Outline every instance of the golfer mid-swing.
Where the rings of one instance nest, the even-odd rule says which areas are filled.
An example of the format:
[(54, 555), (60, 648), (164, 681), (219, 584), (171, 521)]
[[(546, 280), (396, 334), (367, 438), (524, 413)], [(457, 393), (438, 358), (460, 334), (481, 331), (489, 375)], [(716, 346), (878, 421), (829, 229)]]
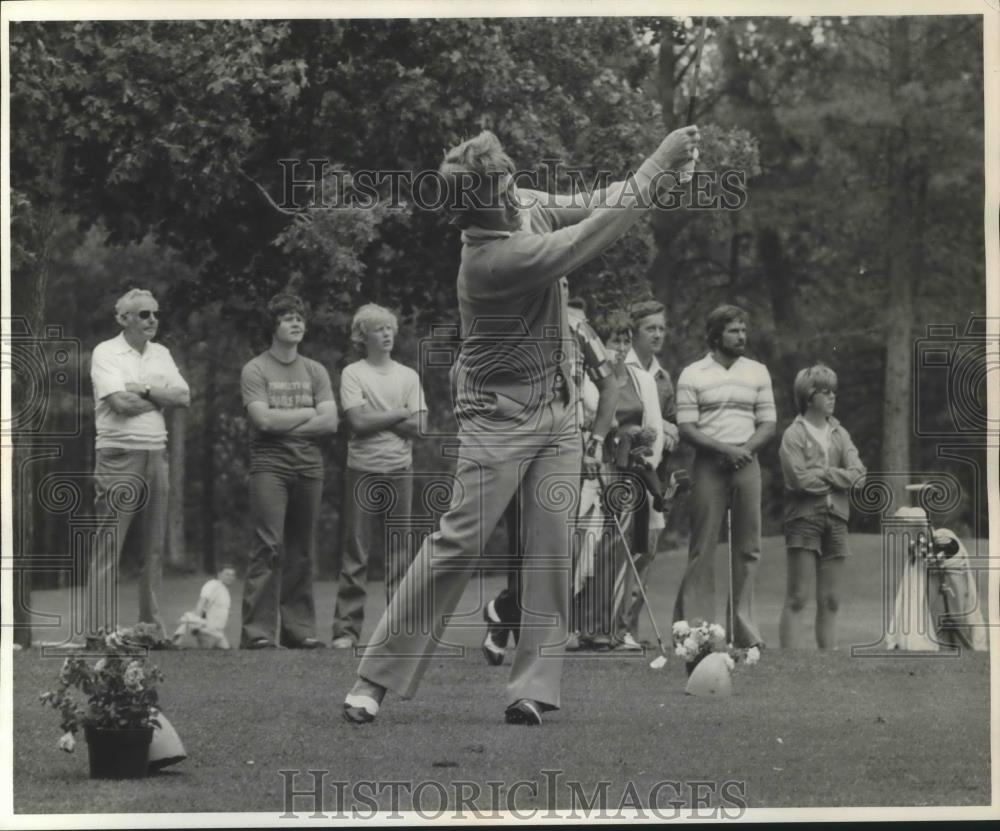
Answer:
[(437, 531), (425, 541), (376, 628), (358, 669), (358, 679), (344, 703), (344, 717), (355, 724), (373, 721), (387, 688), (407, 698), (414, 694), (489, 537), (512, 497), (520, 486), (522, 527), (521, 631), (506, 691), (506, 722), (539, 725), (542, 712), (559, 708), (562, 664), (569, 609), (570, 537), (581, 463), (570, 335), (558, 279), (595, 257), (623, 235), (648, 206), (650, 186), (665, 186), (660, 171), (676, 169), (694, 156), (700, 138), (697, 128), (691, 125), (669, 134), (630, 179), (588, 196), (564, 197), (516, 188), (514, 163), (488, 130), (448, 151), (440, 172), (449, 189), (449, 205), (464, 242), (457, 284), (463, 341), (452, 372), (458, 430), (458, 445), (445, 451), (456, 458), (452, 502)]

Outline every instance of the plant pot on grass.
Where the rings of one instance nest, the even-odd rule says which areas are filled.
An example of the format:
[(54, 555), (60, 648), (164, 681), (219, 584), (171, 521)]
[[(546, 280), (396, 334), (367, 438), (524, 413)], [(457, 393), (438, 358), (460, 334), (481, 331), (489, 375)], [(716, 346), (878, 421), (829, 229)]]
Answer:
[(682, 620), (673, 623), (672, 634), (676, 654), (685, 660), (685, 669), (689, 677), (685, 690), (687, 694), (697, 696), (727, 696), (732, 693), (731, 672), (738, 661), (747, 665), (755, 665), (761, 654), (758, 647), (734, 649), (726, 643), (726, 632), (720, 625), (701, 621), (692, 626)]
[(84, 729), (87, 742), (91, 779), (123, 779), (142, 778), (148, 776), (148, 759), (154, 728), (150, 727), (127, 729), (103, 729), (86, 725)]
[[(150, 664), (144, 654), (135, 654), (138, 647), (127, 638), (134, 634), (131, 629), (106, 635), (101, 650), (103, 654), (92, 665), (81, 655), (72, 654), (66, 657), (60, 672), (56, 690), (41, 693), (40, 700), (59, 712), (61, 729), (65, 731), (58, 743), (60, 749), (73, 753), (76, 734), (82, 730), (87, 739), (91, 778), (137, 778), (146, 776), (150, 768), (174, 763), (186, 757), (179, 738), (159, 712), (156, 685), (163, 678), (158, 668)], [(160, 746), (151, 754), (151, 743), (156, 732), (160, 733)]]

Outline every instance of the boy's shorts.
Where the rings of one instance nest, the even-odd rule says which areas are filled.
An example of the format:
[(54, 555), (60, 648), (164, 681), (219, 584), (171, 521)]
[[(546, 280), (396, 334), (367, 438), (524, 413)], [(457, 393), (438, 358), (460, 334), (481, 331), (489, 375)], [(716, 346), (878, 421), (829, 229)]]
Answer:
[(804, 549), (812, 551), (821, 559), (845, 558), (849, 555), (847, 522), (830, 513), (819, 513), (786, 521), (785, 526), (786, 547)]

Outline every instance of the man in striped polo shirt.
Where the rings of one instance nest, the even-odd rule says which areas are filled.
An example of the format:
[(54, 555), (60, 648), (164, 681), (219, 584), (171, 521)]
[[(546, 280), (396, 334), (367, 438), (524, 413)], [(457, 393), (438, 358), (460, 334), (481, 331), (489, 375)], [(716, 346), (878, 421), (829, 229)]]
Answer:
[[(726, 626), (729, 640), (740, 648), (763, 644), (753, 618), (753, 585), (761, 548), (760, 516), (761, 502), (760, 471), (756, 453), (775, 435), (776, 413), (770, 377), (765, 365), (745, 357), (748, 314), (737, 306), (722, 305), (711, 312), (706, 322), (706, 337), (711, 351), (702, 359), (684, 368), (677, 385), (677, 422), (681, 438), (695, 447), (689, 560), (674, 610), (674, 620), (704, 620)], [(727, 509), (731, 517), (731, 563), (727, 563), (728, 552), (718, 545), (719, 531)], [(727, 604), (731, 586), (733, 598), (732, 621)]]

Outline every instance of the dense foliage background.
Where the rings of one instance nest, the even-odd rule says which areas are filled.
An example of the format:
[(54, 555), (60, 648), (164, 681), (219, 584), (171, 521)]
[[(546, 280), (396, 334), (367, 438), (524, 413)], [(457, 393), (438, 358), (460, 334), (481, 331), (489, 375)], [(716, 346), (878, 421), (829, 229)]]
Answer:
[[(284, 159), (329, 161), (329, 171), (392, 170), (435, 170), (445, 148), (485, 127), (494, 130), (525, 170), (556, 159), (585, 173), (624, 174), (685, 118), (697, 22), (683, 19), (594, 18), (292, 21), (13, 22), (10, 27), (13, 310), (25, 345), (28, 332), (47, 343), (22, 349), (48, 356), (41, 375), (14, 365), (18, 551), (23, 556), (69, 551), (71, 522), (90, 510), (85, 473), (93, 468), (93, 425), (87, 357), (94, 344), (117, 333), (112, 304), (128, 287), (149, 287), (167, 314), (160, 332), (192, 386), (193, 407), (171, 418), (173, 494), (169, 559), (174, 568), (212, 570), (221, 559), (245, 560), (247, 434), (238, 388), (240, 366), (263, 347), (256, 313), (268, 296), (288, 284), (302, 292), (315, 310), (303, 352), (324, 362), (334, 379), (350, 359), (347, 329), (353, 308), (368, 300), (397, 308), (403, 324), (396, 357), (414, 367), (433, 326), (457, 322), (455, 279), (460, 240), (440, 215), (404, 204), (363, 210), (282, 207)], [(660, 212), (571, 278), (596, 318), (634, 299), (655, 296), (667, 305), (670, 330), (662, 361), (673, 374), (704, 353), (703, 316), (720, 301), (740, 304), (751, 312), (751, 350), (773, 373), (781, 431), (795, 414), (790, 386), (796, 370), (820, 358), (841, 376), (838, 410), (871, 471), (895, 471), (892, 489), (928, 470), (955, 475), (962, 491), (941, 516), (961, 533), (985, 533), (984, 451), (965, 447), (986, 427), (982, 337), (959, 338), (985, 309), (982, 22), (975, 16), (709, 19), (696, 121), (705, 130), (704, 167), (746, 171), (750, 201), (740, 210)], [(330, 574), (339, 562), (344, 437), (343, 431), (330, 444), (318, 569)], [(781, 483), (776, 442), (764, 452), (766, 532), (780, 528)], [(452, 428), (446, 370), (424, 372), (424, 384), (437, 430)], [(53, 471), (82, 483), (75, 515), (36, 490)], [(416, 448), (419, 471), (448, 471), (434, 438)], [(59, 336), (79, 345), (67, 371), (50, 360)], [(946, 362), (916, 360), (931, 324)], [(878, 516), (859, 514), (856, 527), (875, 530)]]

